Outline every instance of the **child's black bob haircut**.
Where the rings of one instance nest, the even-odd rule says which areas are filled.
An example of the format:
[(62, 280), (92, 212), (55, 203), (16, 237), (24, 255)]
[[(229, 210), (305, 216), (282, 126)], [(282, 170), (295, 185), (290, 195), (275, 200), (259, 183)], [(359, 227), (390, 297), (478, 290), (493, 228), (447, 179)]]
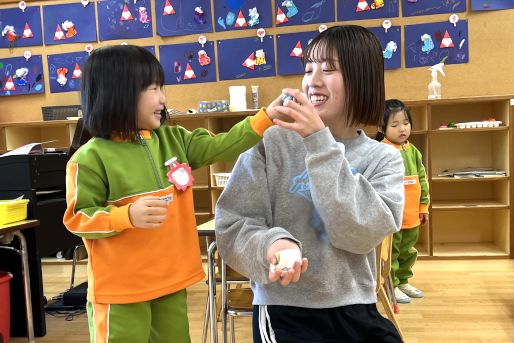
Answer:
[(329, 28), (315, 37), (304, 52), (304, 65), (309, 62), (321, 62), (326, 61), (330, 65), (338, 62), (343, 78), (345, 90), (345, 116), (347, 125), (369, 125), (378, 126), (383, 116), (385, 96), (384, 73), (384, 65), (383, 54), (380, 43), (376, 36), (364, 27), (353, 25), (343, 25)]
[(385, 137), (385, 134), (388, 122), (391, 115), (401, 112), (405, 113), (406, 116), (410, 124), (412, 130), (412, 116), (410, 110), (401, 100), (395, 99), (392, 99), (385, 101), (385, 109), (382, 121), (379, 126), (379, 130), (375, 139), (378, 141), (382, 141)]
[[(162, 87), (164, 83), (164, 73), (161, 65), (152, 53), (141, 47), (130, 45), (105, 46), (93, 51), (84, 65), (81, 86), (81, 106), (84, 118), (84, 125), (93, 137), (110, 138), (113, 133), (124, 139), (135, 139), (137, 131), (137, 111), (139, 98), (142, 91), (152, 84)], [(161, 124), (167, 120), (167, 112), (166, 108), (162, 111)]]

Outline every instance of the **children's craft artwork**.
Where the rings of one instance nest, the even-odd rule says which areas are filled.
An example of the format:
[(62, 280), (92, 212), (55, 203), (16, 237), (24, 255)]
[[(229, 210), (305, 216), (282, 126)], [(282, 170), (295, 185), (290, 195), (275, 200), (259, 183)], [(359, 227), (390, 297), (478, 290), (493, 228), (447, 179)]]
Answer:
[(399, 16), (399, 0), (338, 0), (338, 6), (337, 10), (338, 16), (338, 21), (349, 20), (376, 19), (377, 18), (391, 18)]
[(274, 45), (273, 36), (269, 35), (262, 38), (262, 43), (260, 38), (256, 36), (247, 38), (243, 38), (223, 40), (218, 40), (218, 65), (220, 80), (231, 80), (251, 78), (275, 76)]
[(318, 30), (317, 31), (303, 32), (284, 34), (279, 34), (276, 36), (277, 42), (277, 59), (278, 69), (277, 71), (278, 75), (287, 75), (302, 74), (304, 73), (304, 69), (302, 61), (303, 56), (303, 51), (307, 46), (311, 40), (319, 34)]
[(197, 34), (212, 32), (212, 23), (211, 6), (210, 1), (206, 0), (155, 0), (156, 8), (156, 31), (158, 36), (171, 36)]
[(459, 20), (455, 26), (449, 22), (439, 22), (427, 24), (409, 25), (405, 25), (405, 61), (408, 68), (424, 66), (431, 66), (444, 61), (445, 64), (460, 64), (469, 62), (469, 49), (468, 44), (469, 40), (468, 33), (468, 24), (467, 20)]
[(401, 26), (390, 26), (387, 31), (382, 27), (376, 27), (368, 28), (379, 40), (381, 44), (384, 60), (384, 69), (392, 69), (401, 68)]
[(160, 62), (163, 67), (165, 75), (165, 84), (169, 85), (214, 82), (216, 81), (216, 75), (214, 47), (214, 42), (204, 42), (203, 47), (198, 43), (192, 43), (165, 45), (160, 45), (159, 50)]
[(98, 2), (98, 14), (99, 40), (102, 41), (122, 39), (131, 39), (152, 37), (152, 29), (151, 4), (150, 0), (125, 1), (121, 0), (107, 0)]
[(304, 25), (318, 23), (335, 22), (335, 0), (275, 0), (275, 16), (276, 18), (275, 23), (277, 27), (296, 25)]
[(466, 4), (466, 0), (402, 0), (402, 14), (404, 17), (411, 16), (420, 16), (437, 14), (446, 13), (454, 13), (465, 12), (467, 8)]
[(42, 59), (42, 55), (34, 55), (27, 59), (23, 56), (17, 57), (0, 59), (0, 96), (10, 96), (32, 94), (44, 93), (44, 81)]
[(476, 11), (497, 10), (514, 9), (514, 0), (471, 0), (471, 10)]
[(49, 54), (47, 57), (48, 61), (48, 65), (50, 92), (53, 93), (58, 93), (76, 91), (80, 91), (80, 82), (82, 75), (82, 68), (89, 55), (84, 51), (79, 52), (75, 52), (59, 54)]
[(35, 46), (43, 44), (40, 10), (40, 6), (29, 6), (23, 11), (18, 8), (0, 9), (0, 27), (1, 33), (0, 48), (10, 48), (28, 46)]
[(73, 3), (71, 4), (47, 5), (43, 6), (44, 40), (45, 45), (66, 44), (81, 42), (93, 42), (97, 40), (96, 29), (96, 19), (94, 6), (88, 6), (84, 7), (81, 3)]
[(215, 31), (219, 32), (222, 31), (246, 29), (255, 29), (259, 27), (272, 27), (272, 13), (271, 0), (222, 0), (220, 1), (214, 1)]

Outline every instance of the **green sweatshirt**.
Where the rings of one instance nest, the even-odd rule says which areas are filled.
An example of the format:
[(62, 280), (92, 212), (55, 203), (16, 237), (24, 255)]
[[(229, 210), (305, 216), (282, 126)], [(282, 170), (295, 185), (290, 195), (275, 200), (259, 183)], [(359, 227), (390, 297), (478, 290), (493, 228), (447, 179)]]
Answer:
[(402, 229), (407, 229), (414, 228), (420, 225), (419, 213), (428, 213), (429, 203), (429, 188), (424, 167), (422, 161), (422, 156), (419, 150), (411, 143), (407, 142), (402, 145), (395, 144), (384, 138), (383, 143), (396, 147), (400, 152), (404, 161), (405, 173), (404, 181), (405, 193), (405, 204), (403, 218)]
[[(203, 279), (204, 273), (201, 262), (194, 210), (192, 186), (182, 192), (169, 182), (167, 175), (169, 168), (163, 163), (175, 156), (178, 163), (187, 163), (193, 170), (219, 161), (235, 159), (238, 154), (257, 143), (266, 129), (273, 124), (262, 109), (257, 115), (247, 118), (234, 126), (229, 132), (216, 135), (205, 129), (197, 129), (191, 132), (183, 128), (164, 125), (153, 131), (142, 132), (137, 142), (94, 138), (78, 150), (67, 165), (67, 209), (64, 216), (64, 223), (71, 232), (83, 238), (89, 255), (88, 272), (88, 300), (97, 303), (119, 304), (146, 301), (181, 290)], [(146, 229), (134, 227), (130, 221), (128, 213), (129, 206), (141, 196), (170, 196), (167, 218), (159, 229)]]

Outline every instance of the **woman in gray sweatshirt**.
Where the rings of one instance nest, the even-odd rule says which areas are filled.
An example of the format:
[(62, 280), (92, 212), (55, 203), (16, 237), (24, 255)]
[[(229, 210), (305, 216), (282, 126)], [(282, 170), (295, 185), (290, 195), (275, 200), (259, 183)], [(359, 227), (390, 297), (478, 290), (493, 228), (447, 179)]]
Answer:
[[(402, 342), (391, 322), (381, 316), (376, 309), (375, 248), (386, 236), (400, 230), (404, 200), (403, 178), (404, 170), (402, 159), (398, 151), (367, 137), (359, 127), (366, 125), (379, 126), (384, 107), (384, 76), (382, 52), (379, 41), (371, 32), (360, 26), (337, 26), (322, 32), (308, 46), (304, 52), (305, 72), (301, 90), (285, 89), (294, 99), (282, 101), (281, 96), (266, 108), (268, 112), (277, 112), (291, 120), (274, 120), (276, 126), (267, 130), (261, 143), (240, 156), (216, 207), (216, 238), (219, 251), (227, 264), (252, 280), (254, 312), (254, 342), (302, 343), (308, 342)], [(275, 270), (269, 266), (277, 264), (277, 253), (285, 249), (301, 250), (301, 256), (288, 268)]]

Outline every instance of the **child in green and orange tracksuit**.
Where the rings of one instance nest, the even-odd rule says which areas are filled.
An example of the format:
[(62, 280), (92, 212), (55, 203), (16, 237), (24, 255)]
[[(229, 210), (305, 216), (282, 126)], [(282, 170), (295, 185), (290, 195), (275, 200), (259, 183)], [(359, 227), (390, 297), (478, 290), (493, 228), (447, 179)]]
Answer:
[(420, 152), (413, 144), (408, 141), (412, 127), (412, 119), (410, 111), (399, 99), (386, 100), (385, 112), (382, 125), (377, 136), (377, 140), (395, 147), (400, 151), (404, 161), (405, 173), (404, 181), (405, 193), (405, 203), (402, 226), (400, 231), (394, 234), (393, 238), (391, 274), (393, 278), (395, 298), (398, 303), (409, 303), (411, 298), (422, 298), (423, 294), (420, 290), (409, 284), (408, 280), (413, 276), (412, 268), (417, 258), (417, 251), (414, 247), (418, 239), (420, 226), (428, 223), (429, 189), (425, 169), (422, 162), (422, 156)]

